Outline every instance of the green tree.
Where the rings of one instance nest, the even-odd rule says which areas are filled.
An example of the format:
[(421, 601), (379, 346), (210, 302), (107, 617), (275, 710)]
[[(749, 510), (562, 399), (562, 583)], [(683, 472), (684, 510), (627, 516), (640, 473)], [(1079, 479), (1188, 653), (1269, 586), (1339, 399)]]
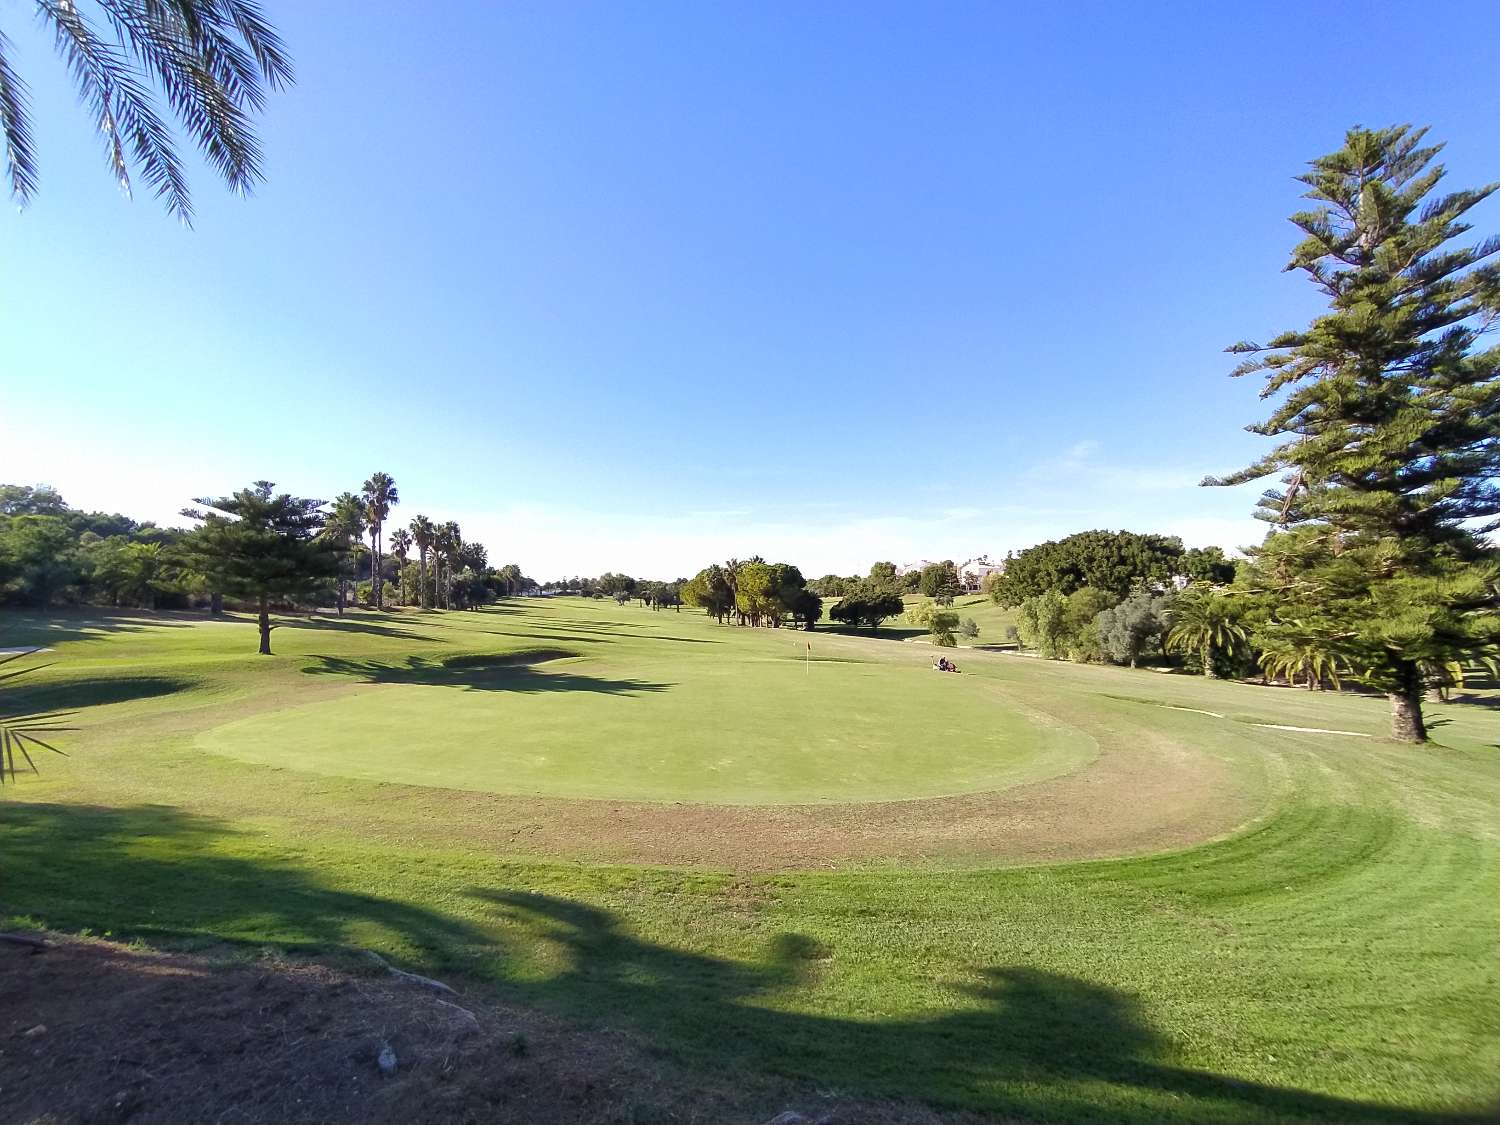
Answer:
[(932, 598), (939, 606), (949, 606), (961, 591), (961, 586), (956, 566), (950, 559), (944, 561), (930, 564), (921, 570), (918, 581), (918, 589), (924, 596)]
[(419, 552), (420, 592), (420, 604), (423, 609), (432, 609), (434, 600), (435, 581), (428, 583), (428, 556), (437, 538), (437, 529), (431, 520), (424, 515), (417, 515), (410, 523), (412, 538)]
[(1219, 676), (1215, 661), (1221, 656), (1229, 656), (1244, 648), (1250, 634), (1241, 619), (1241, 608), (1229, 593), (1204, 583), (1195, 583), (1186, 588), (1177, 598), (1173, 606), (1173, 623), (1167, 638), (1167, 651), (1187, 653), (1196, 656), (1201, 663), (1202, 674), (1210, 679)]
[(0, 582), (7, 597), (43, 607), (51, 605), (55, 599), (80, 578), (80, 567), (76, 537), (61, 516), (27, 514), (0, 519)]
[[(169, 123), (158, 110), (151, 86), (161, 89), (172, 116), (198, 146), (210, 166), (236, 194), (246, 194), (261, 180), (263, 155), (250, 118), (264, 109), (267, 93), (292, 82), (291, 61), (256, 0), (96, 0), (91, 4), (69, 0), (38, 0), (38, 17), (48, 25), (104, 147), (111, 175), (129, 194), (132, 168), (171, 212), (187, 225), (193, 212), (185, 169)], [(28, 88), (10, 64), (10, 41), (0, 31), (0, 136), (4, 143), (9, 191), (24, 207), (38, 190), (38, 168), (31, 129)]]
[(940, 647), (956, 647), (957, 643), (955, 635), (960, 623), (959, 615), (951, 610), (938, 608), (930, 615), (929, 624), (930, 639), (933, 644)]
[(1340, 687), (1340, 662), (1336, 653), (1337, 641), (1317, 626), (1293, 620), (1279, 620), (1254, 633), (1255, 646), (1258, 650), (1258, 662), (1267, 678), (1284, 677), (1290, 686), (1296, 686), (1299, 677), (1305, 678), (1307, 690), (1320, 689), (1326, 679)]
[(1193, 548), (1183, 553), (1178, 575), (1191, 581), (1205, 581), (1215, 585), (1225, 585), (1234, 582), (1237, 572), (1237, 563), (1226, 556), (1221, 547)]
[(788, 606), (788, 610), (796, 621), (807, 631), (813, 631), (822, 615), (823, 599), (809, 588), (804, 588), (797, 592)]
[(371, 544), (371, 581), (374, 607), (384, 608), (382, 575), (383, 527), (390, 514), (391, 507), (400, 501), (395, 481), (388, 473), (374, 472), (364, 483), (362, 487)]
[(93, 572), (91, 579), (98, 593), (106, 595), (113, 604), (139, 605), (154, 610), (159, 595), (172, 587), (169, 578), (169, 555), (158, 542), (132, 542), (121, 535), (98, 541), (93, 556)]
[(1020, 604), (1017, 619), (1018, 636), (1023, 645), (1037, 650), (1046, 659), (1059, 659), (1064, 653), (1067, 637), (1067, 597), (1057, 590), (1048, 590), (1042, 593), (1026, 599)]
[(687, 604), (703, 608), (706, 613), (722, 624), (734, 605), (735, 596), (724, 567), (714, 563), (702, 570), (684, 585), (681, 597)]
[(62, 516), (71, 512), (60, 493), (51, 486), (39, 484), (35, 486), (9, 485), (0, 485), (0, 515), (6, 516), (27, 515), (49, 515)]
[(1170, 609), (1174, 598), (1170, 595), (1154, 593), (1139, 587), (1117, 605), (1102, 610), (1094, 620), (1104, 657), (1114, 662), (1135, 667), (1140, 659), (1154, 643), (1165, 651), (1165, 640), (1170, 627)]
[(958, 630), (959, 634), (970, 641), (977, 640), (981, 632), (980, 627), (974, 617), (963, 618)]
[(410, 531), (405, 528), (397, 528), (391, 535), (392, 552), (398, 563), (398, 602), (403, 605), (407, 603), (407, 562), (413, 542)]
[(440, 608), (452, 608), (453, 588), (456, 561), (463, 546), (461, 530), (455, 521), (446, 521), (437, 527), (433, 547), (435, 555), (434, 568), (437, 579), (437, 601)]
[(1069, 659), (1082, 663), (1099, 662), (1105, 657), (1096, 619), (1100, 613), (1114, 606), (1119, 599), (1109, 593), (1085, 585), (1068, 596), (1064, 613), (1065, 647)]
[(229, 496), (200, 498), (194, 501), (207, 510), (187, 509), (182, 514), (202, 524), (185, 538), (183, 548), (214, 589), (257, 601), (260, 654), (271, 655), (269, 606), (272, 599), (304, 600), (322, 590), (338, 573), (338, 553), (320, 533), (323, 526), (322, 501), (275, 493), (272, 482), (260, 481)]
[(1061, 540), (1042, 543), (1007, 558), (1005, 571), (990, 583), (990, 595), (997, 604), (1010, 607), (1052, 590), (1065, 596), (1086, 585), (1123, 599), (1136, 585), (1162, 586), (1181, 571), (1184, 550), (1179, 538), (1158, 535), (1096, 530), (1074, 534)]
[(904, 603), (900, 594), (877, 581), (867, 580), (846, 593), (829, 613), (832, 619), (854, 627), (865, 625), (875, 631), (885, 619), (902, 614)]
[(937, 610), (936, 603), (929, 598), (915, 602), (905, 610), (904, 616), (908, 622), (921, 628), (926, 629), (930, 628), (933, 615)]
[(1263, 344), (1242, 342), (1229, 350), (1248, 356), (1232, 374), (1263, 373), (1274, 410), (1253, 431), (1279, 440), (1275, 448), (1247, 469), (1206, 484), (1236, 484), (1282, 473), (1282, 487), (1269, 489), (1260, 501), (1260, 516), (1291, 531), (1309, 529), (1299, 582), (1316, 591), (1320, 606), (1348, 633), (1338, 643), (1355, 678), (1388, 693), (1394, 738), (1417, 742), (1427, 739), (1421, 708), (1425, 669), (1491, 652), (1500, 641), (1500, 562), (1484, 537), (1500, 524), (1500, 348), (1479, 348), (1480, 334), (1500, 316), (1500, 238), (1455, 245), (1471, 228), (1463, 217), (1500, 185), (1435, 194), (1445, 170), (1433, 161), (1442, 146), (1422, 144), (1426, 130), (1400, 126), (1377, 130), (1351, 129), (1341, 150), (1315, 160), (1301, 179), (1314, 206), (1291, 217), (1304, 235), (1286, 268), (1302, 271), (1329, 305), (1307, 328), (1282, 333)]
[[(335, 498), (331, 505), (331, 511), (325, 522), (322, 533), (329, 541), (335, 544), (341, 555), (351, 556), (364, 534), (366, 525), (367, 505), (363, 499), (349, 492), (344, 492)], [(344, 613), (347, 600), (347, 588), (351, 576), (357, 578), (357, 572), (341, 565), (337, 579), (336, 606), (339, 616)]]

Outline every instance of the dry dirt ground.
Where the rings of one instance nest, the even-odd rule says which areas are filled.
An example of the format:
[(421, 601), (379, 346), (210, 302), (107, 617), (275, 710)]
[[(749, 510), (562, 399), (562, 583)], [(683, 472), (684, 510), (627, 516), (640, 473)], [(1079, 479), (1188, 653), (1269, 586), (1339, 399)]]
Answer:
[[(475, 995), (448, 995), (389, 975), (377, 967), (149, 951), (102, 941), (41, 934), (47, 942), (41, 951), (0, 943), (0, 1123), (290, 1122), (763, 1123), (960, 1125), (979, 1119), (896, 1105), (857, 1103), (744, 1075), (688, 1073), (648, 1044), (614, 1032), (574, 1029), (545, 1017), (495, 1005)], [(395, 1056), (394, 1072), (382, 1071), (380, 1056), (386, 1046)]]

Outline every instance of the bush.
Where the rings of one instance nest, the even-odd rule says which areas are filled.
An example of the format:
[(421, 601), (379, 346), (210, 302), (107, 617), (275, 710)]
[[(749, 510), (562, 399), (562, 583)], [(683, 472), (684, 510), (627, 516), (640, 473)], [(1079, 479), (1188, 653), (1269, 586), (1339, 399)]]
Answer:
[(959, 625), (959, 618), (956, 613), (944, 610), (938, 610), (931, 613), (929, 625), (932, 643), (941, 647), (955, 647), (957, 643), (954, 634)]

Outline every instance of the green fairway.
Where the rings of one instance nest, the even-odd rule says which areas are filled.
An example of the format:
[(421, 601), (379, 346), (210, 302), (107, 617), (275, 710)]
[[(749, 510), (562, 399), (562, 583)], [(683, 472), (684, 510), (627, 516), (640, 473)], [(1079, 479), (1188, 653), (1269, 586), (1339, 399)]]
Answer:
[(79, 708), (69, 752), (0, 796), (0, 906), (13, 922), (178, 942), (325, 951), (357, 944), (569, 1019), (635, 1034), (688, 1068), (776, 1075), (851, 1097), (885, 1097), (1031, 1120), (1160, 1122), (1475, 1120), (1492, 1102), (1500, 1060), (1500, 720), (1489, 705), (1434, 706), (1436, 746), (1418, 749), (1385, 741), (1385, 702), (968, 652), (962, 677), (933, 674), (927, 646), (849, 635), (807, 634), (716, 626), (701, 615), (562, 599), (512, 602), (479, 613), (392, 613), (287, 621), (273, 633), (277, 656), (255, 657), (252, 625), (140, 614), (0, 615), (0, 647), (43, 644), (53, 665), (16, 693), (18, 704)]

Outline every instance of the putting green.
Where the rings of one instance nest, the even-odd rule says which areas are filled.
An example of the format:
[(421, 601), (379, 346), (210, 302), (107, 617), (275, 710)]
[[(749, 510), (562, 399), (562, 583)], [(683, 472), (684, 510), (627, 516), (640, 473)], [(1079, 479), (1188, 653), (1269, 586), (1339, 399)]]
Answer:
[(246, 762), (350, 778), (518, 795), (734, 804), (791, 804), (912, 799), (998, 789), (1071, 772), (1091, 760), (1097, 751), (1089, 736), (1052, 720), (1034, 721), (977, 678), (934, 674), (924, 667), (849, 661), (802, 662), (780, 657), (620, 662), (540, 653), (538, 663), (512, 656), (349, 666), (336, 663), (327, 670), (351, 680), (336, 697), (261, 712), (201, 733), (198, 748)]

